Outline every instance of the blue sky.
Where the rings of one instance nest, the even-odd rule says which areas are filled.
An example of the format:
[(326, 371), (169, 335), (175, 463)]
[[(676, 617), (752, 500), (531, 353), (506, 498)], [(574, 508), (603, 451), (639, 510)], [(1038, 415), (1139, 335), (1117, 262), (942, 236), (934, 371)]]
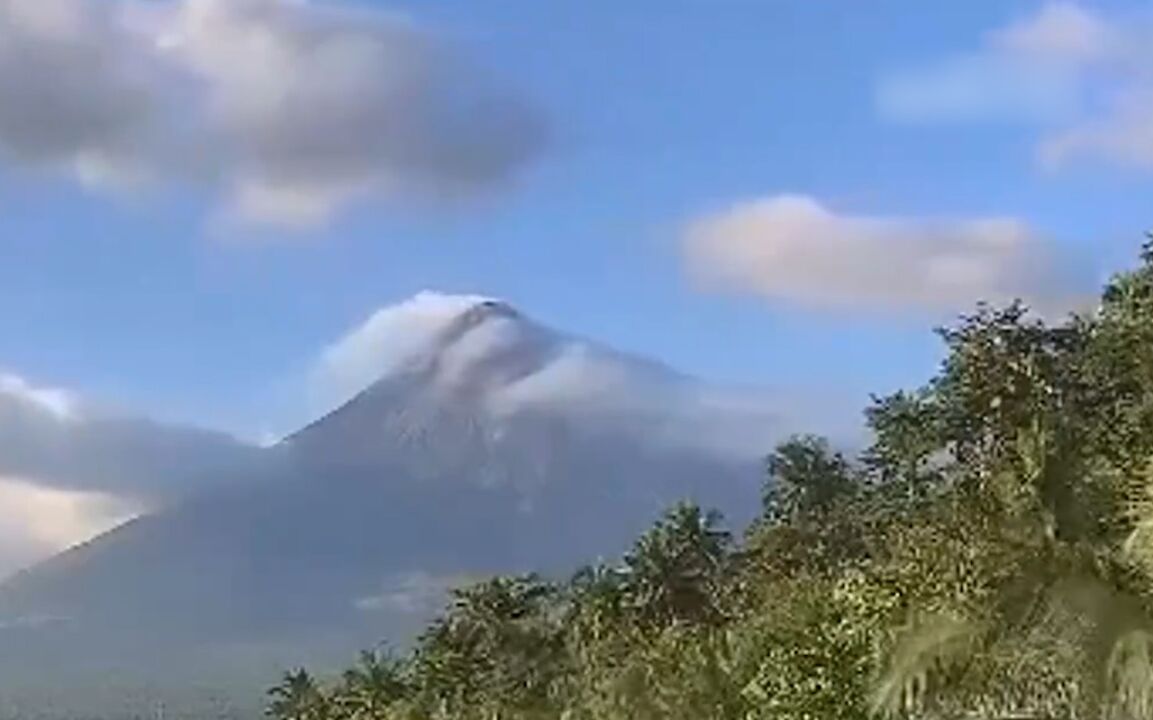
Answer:
[[(426, 288), (500, 296), (549, 323), (723, 382), (833, 388), (853, 413), (869, 392), (917, 384), (932, 371), (939, 349), (929, 330), (957, 304), (886, 300), (879, 309), (849, 292), (827, 306), (777, 276), (733, 276), (704, 288), (686, 272), (685, 228), (748, 202), (785, 195), (806, 196), (835, 216), (901, 218), (898, 249), (936, 232), (923, 218), (1014, 218), (1044, 252), (1073, 267), (1062, 291), (1074, 296), (1132, 258), (1148, 223), (1149, 178), (1140, 159), (1127, 163), (1104, 151), (1047, 168), (1036, 157), (1045, 135), (1090, 122), (1096, 108), (1043, 108), (1038, 117), (1009, 108), (972, 120), (894, 118), (878, 104), (879, 89), (893, 76), (980, 51), (990, 32), (1038, 17), (1053, 3), (878, 1), (863, 3), (727, 0), (536, 3), (527, 0), (451, 1), (382, 4), (379, 9), (401, 13), (531, 105), (546, 125), (548, 141), (511, 178), (460, 204), (409, 203), (373, 196), (305, 228), (220, 222), (219, 198), (205, 184), (182, 182), (124, 194), (80, 185), (62, 172), (8, 155), (0, 176), (0, 369), (169, 419), (186, 420), (251, 435), (273, 426), (316, 354), (378, 309)], [(1065, 75), (1078, 97), (1123, 84), (1145, 88), (1120, 70), (1092, 65), (1092, 77)], [(1110, 23), (1145, 12), (1145, 3), (1101, 3), (1079, 8)], [(1054, 287), (1023, 262), (1021, 292)], [(828, 276), (828, 285), (869, 288), (865, 280)], [(991, 287), (1010, 292), (1013, 273), (1001, 273)]]

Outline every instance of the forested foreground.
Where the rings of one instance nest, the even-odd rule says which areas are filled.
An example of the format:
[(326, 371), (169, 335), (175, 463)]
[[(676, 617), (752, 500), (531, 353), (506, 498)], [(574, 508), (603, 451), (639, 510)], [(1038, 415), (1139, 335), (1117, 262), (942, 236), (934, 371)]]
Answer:
[(340, 679), (320, 682), (304, 671), (288, 675), (270, 696), (269, 715), (276, 718), (565, 719), (569, 720), (924, 717), (1029, 718), (1153, 718), (1153, 245), (1146, 246), (1140, 267), (1110, 282), (1095, 313), (1049, 325), (1019, 307), (983, 308), (941, 333), (948, 355), (936, 376), (923, 388), (876, 399), (865, 412), (874, 443), (858, 458), (843, 458), (819, 438), (799, 437), (776, 449), (768, 463), (762, 517), (740, 539), (727, 533), (718, 518), (689, 505), (673, 508), (619, 563), (591, 566), (560, 585), (532, 577), (499, 578), (456, 592), (451, 607), (406, 656), (366, 655)]

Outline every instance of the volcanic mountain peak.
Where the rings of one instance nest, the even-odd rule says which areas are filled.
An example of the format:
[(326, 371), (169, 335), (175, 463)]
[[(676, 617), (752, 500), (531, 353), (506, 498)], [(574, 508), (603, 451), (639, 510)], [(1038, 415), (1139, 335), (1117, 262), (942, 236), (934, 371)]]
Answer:
[[(273, 448), (263, 449), (203, 491), (177, 501), (0, 584), (0, 696), (25, 691), (33, 704), (54, 695), (40, 684), (43, 677), (104, 688), (126, 671), (147, 689), (132, 696), (176, 697), (192, 678), (217, 692), (255, 703), (251, 689), (283, 667), (339, 662), (371, 639), (408, 640), (436, 608), (419, 599), (435, 595), (456, 578), (536, 571), (563, 575), (590, 557), (615, 557), (671, 503), (686, 498), (723, 510), (736, 528), (751, 519), (761, 478), (760, 457), (784, 431), (771, 404), (679, 374), (660, 364), (543, 327), (508, 304), (492, 298), (425, 293), (379, 312), (324, 355), (325, 369), (345, 394), (338, 408)], [(91, 693), (79, 693), (56, 717), (93, 716)]]

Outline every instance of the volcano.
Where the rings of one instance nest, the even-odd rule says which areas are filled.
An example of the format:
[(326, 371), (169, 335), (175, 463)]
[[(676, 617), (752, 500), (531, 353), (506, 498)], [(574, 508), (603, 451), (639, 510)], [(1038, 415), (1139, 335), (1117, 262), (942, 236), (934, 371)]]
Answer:
[(160, 702), (194, 716), (249, 711), (280, 668), (343, 662), (356, 651), (383, 641), (402, 646), (440, 608), (446, 589), (481, 576), (532, 571), (563, 576), (587, 561), (617, 556), (670, 505), (684, 499), (722, 510), (735, 526), (749, 520), (758, 510), (762, 455), (788, 430), (766, 407), (651, 362), (543, 326), (505, 302), (488, 298), (422, 294), (395, 311), (423, 317), (419, 338), (377, 337), (382, 359), (374, 380), (307, 426), (251, 457), (228, 478), (32, 568), (0, 584), (0, 718), (36, 709), (35, 717), (119, 717), (150, 711)]

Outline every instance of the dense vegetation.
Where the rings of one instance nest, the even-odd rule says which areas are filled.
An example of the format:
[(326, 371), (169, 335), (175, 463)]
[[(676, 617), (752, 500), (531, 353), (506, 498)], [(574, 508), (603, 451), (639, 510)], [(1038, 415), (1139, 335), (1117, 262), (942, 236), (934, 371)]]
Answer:
[(688, 504), (675, 507), (618, 564), (589, 567), (560, 585), (534, 577), (499, 578), (456, 592), (451, 606), (404, 658), (367, 654), (339, 680), (323, 684), (304, 671), (289, 674), (272, 692), (268, 714), (278, 719), (544, 719), (585, 720), (922, 717), (1037, 718), (1153, 718), (1153, 246), (1146, 246), (1140, 267), (1111, 281), (1094, 313), (1047, 325), (1018, 306), (983, 308), (941, 333), (948, 353), (937, 375), (923, 388), (876, 399), (865, 413), (874, 438), (860, 458), (844, 459), (819, 438), (797, 437), (778, 448), (769, 459), (761, 519), (738, 540), (721, 528), (720, 519)]

